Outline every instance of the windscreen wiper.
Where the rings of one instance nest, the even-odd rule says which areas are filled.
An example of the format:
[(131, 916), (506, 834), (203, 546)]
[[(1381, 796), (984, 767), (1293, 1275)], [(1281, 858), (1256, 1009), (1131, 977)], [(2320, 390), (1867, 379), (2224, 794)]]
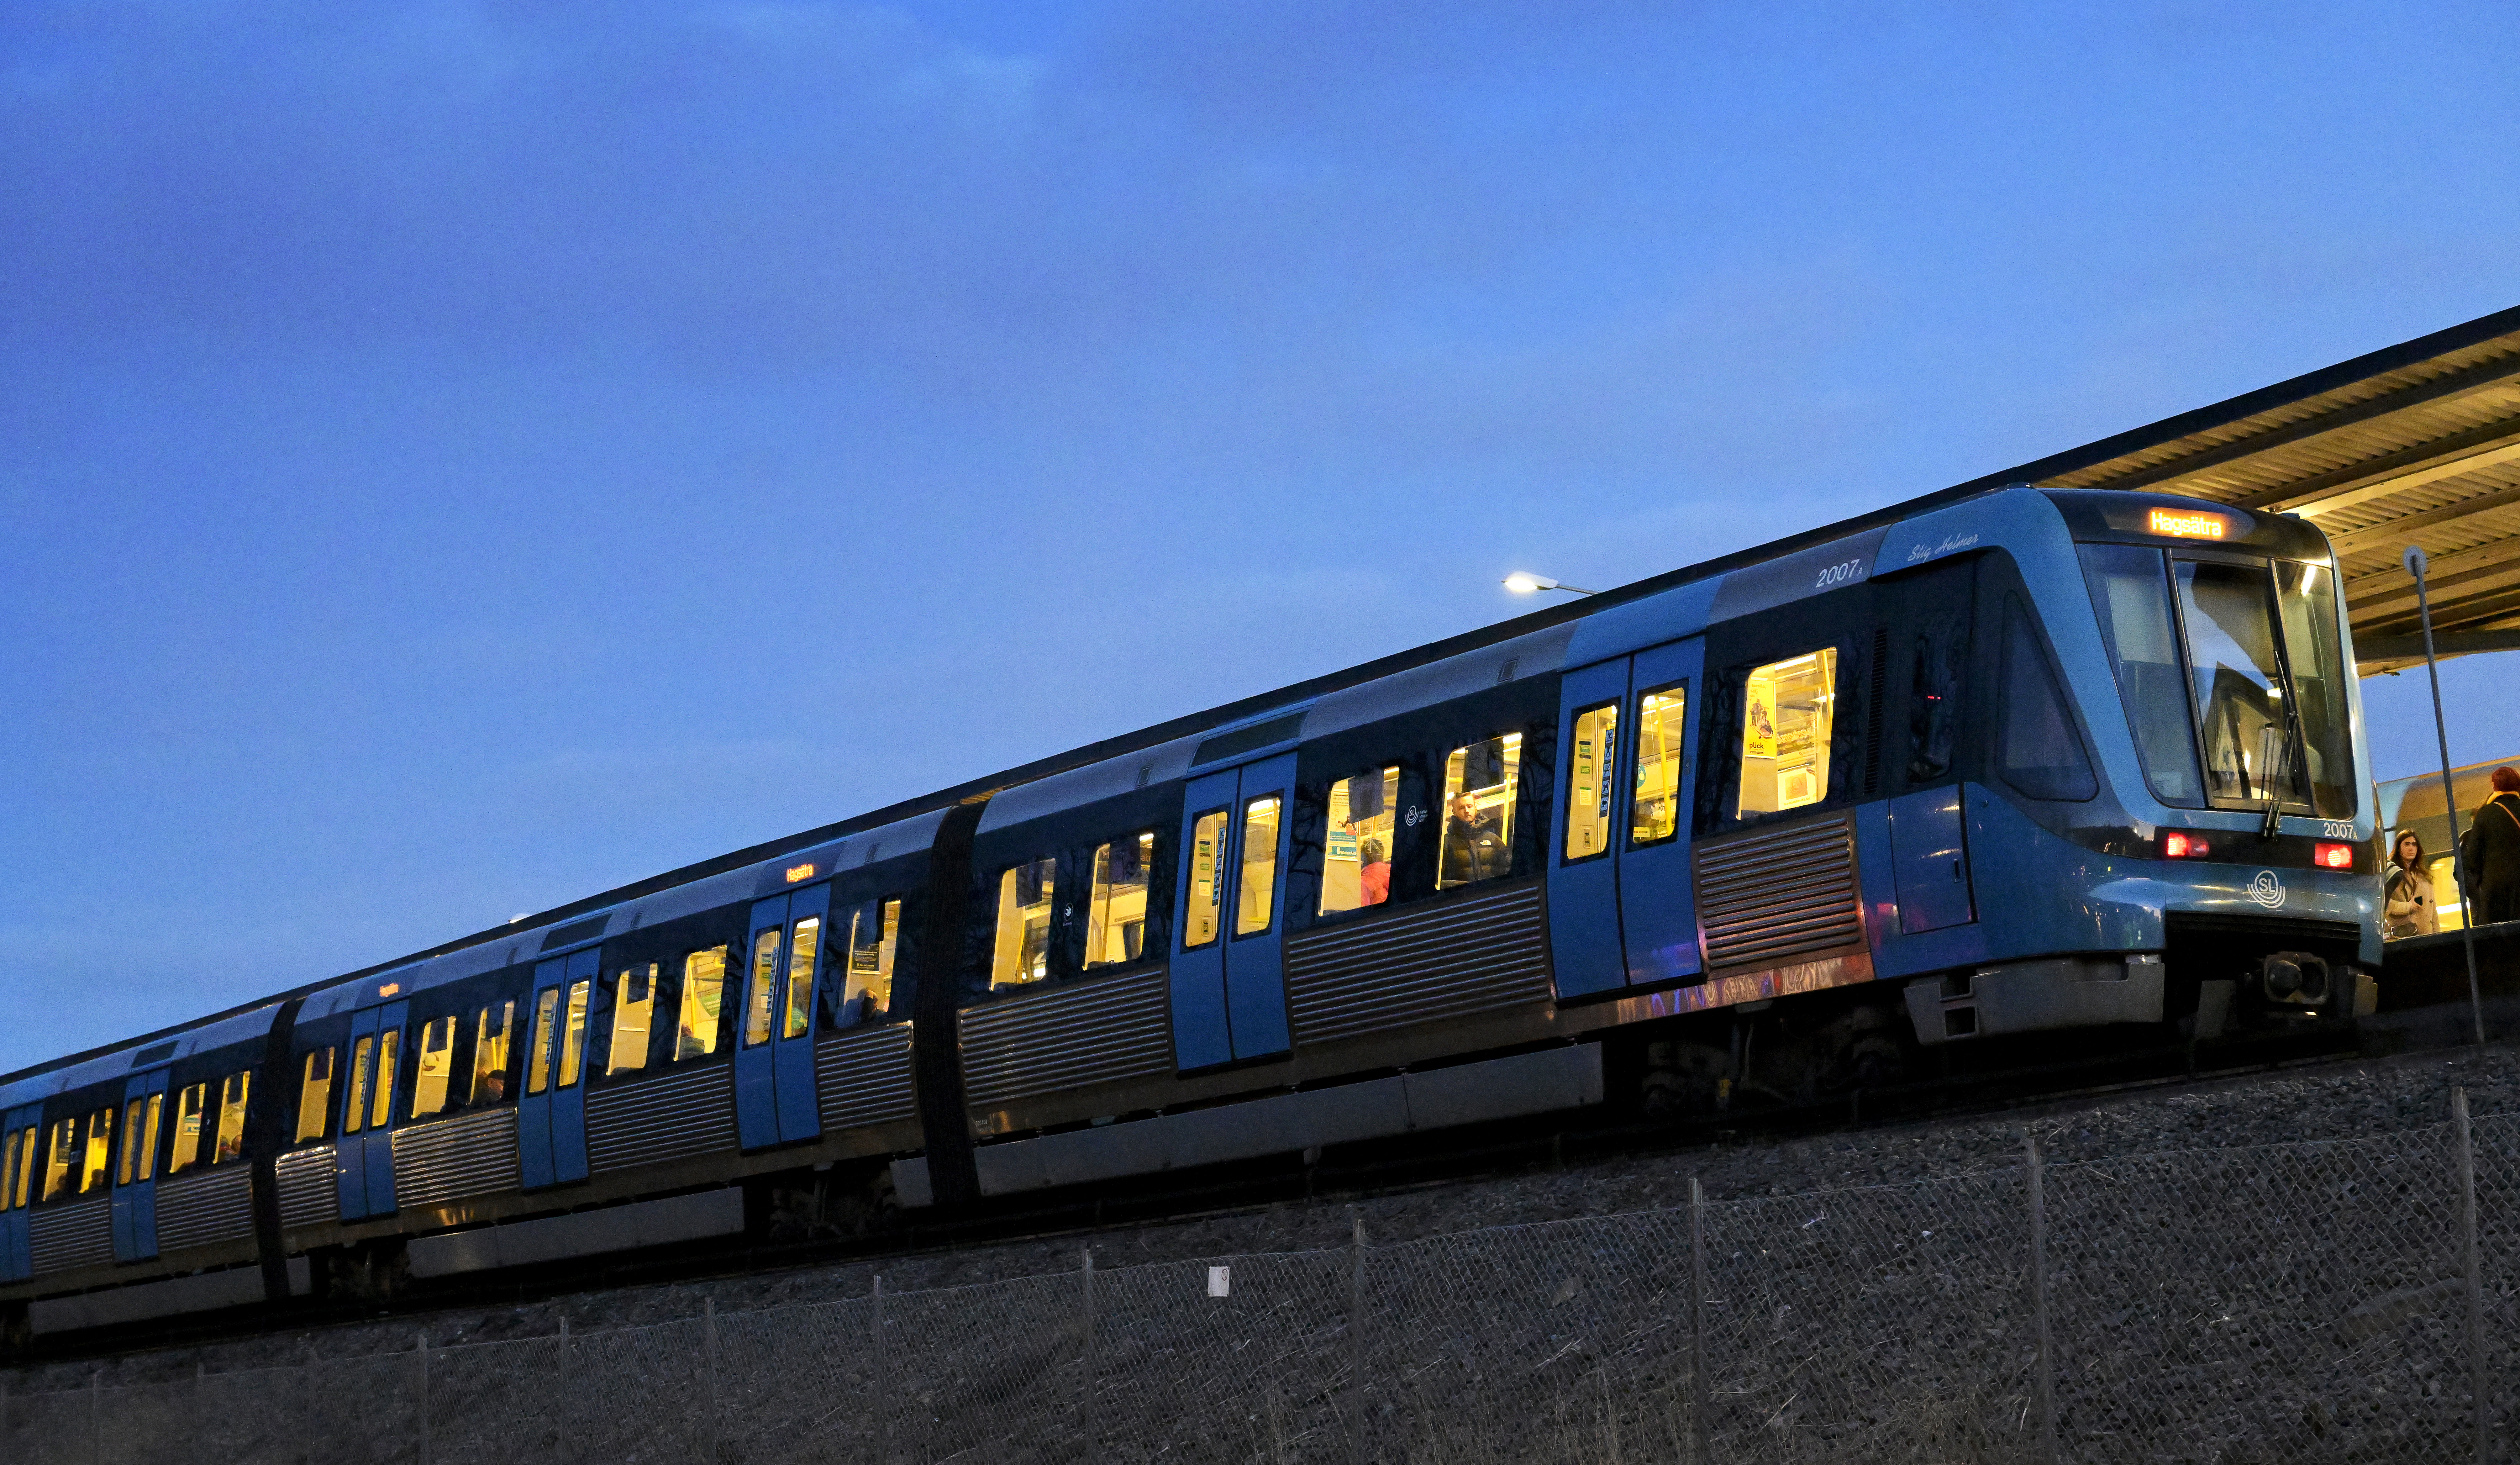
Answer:
[(2266, 814), (2259, 834), (2262, 841), (2271, 842), (2278, 838), (2283, 797), (2283, 785), (2289, 780), (2298, 725), (2296, 702), (2288, 685), (2279, 690), (2285, 712), (2281, 724), (2270, 720), (2262, 729), (2260, 754), (2261, 785), (2266, 797)]

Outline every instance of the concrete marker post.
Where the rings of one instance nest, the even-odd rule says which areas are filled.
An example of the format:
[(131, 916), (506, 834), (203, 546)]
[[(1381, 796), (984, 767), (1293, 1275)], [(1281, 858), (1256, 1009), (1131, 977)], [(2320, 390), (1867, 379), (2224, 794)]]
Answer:
[(2049, 1312), (2049, 1287), (2047, 1263), (2044, 1166), (2033, 1132), (2024, 1129), (2029, 1207), (2031, 1265), (2036, 1338), (2036, 1394), (2040, 1424), (2040, 1459), (2048, 1465), (2057, 1465), (2058, 1446), (2054, 1395), (2054, 1363)]
[(1364, 1254), (1365, 1234), (1361, 1214), (1352, 1214), (1351, 1266), (1348, 1327), (1351, 1364), (1350, 1402), (1348, 1413), (1349, 1454), (1352, 1465), (1365, 1465), (1367, 1445), (1364, 1418), (1367, 1358), (1364, 1338), (1364, 1311), (1365, 1290)]
[(1082, 1248), (1081, 1283), (1082, 1287), (1082, 1330), (1080, 1359), (1082, 1378), (1078, 1408), (1079, 1434), (1086, 1443), (1089, 1459), (1093, 1454), (1094, 1422), (1092, 1409), (1096, 1363), (1096, 1334), (1097, 1330), (1094, 1259), (1090, 1247)]
[(573, 1442), (570, 1436), (569, 1339), (568, 1321), (564, 1311), (559, 1319), (558, 1351), (558, 1368), (559, 1384), (555, 1405), (557, 1411), (558, 1458), (564, 1463), (574, 1458)]
[(874, 1390), (877, 1413), (875, 1446), (879, 1465), (887, 1465), (892, 1456), (891, 1427), (887, 1396), (889, 1373), (885, 1344), (882, 1277), (878, 1273), (873, 1280), (873, 1358)]
[(1691, 1297), (1689, 1314), (1691, 1334), (1690, 1369), (1692, 1396), (1691, 1438), (1693, 1446), (1692, 1465), (1706, 1465), (1710, 1458), (1710, 1399), (1706, 1353), (1708, 1283), (1703, 1231), (1703, 1194), (1700, 1179), (1692, 1174), (1689, 1181), (1689, 1225), (1691, 1263)]
[(2450, 830), (2454, 883), (2461, 897), (2461, 933), (2468, 979), (2474, 1038), (2481, 1047), (2486, 1041), (2481, 1006), (2481, 990), (2474, 938), (2477, 916), (2476, 901), (2467, 884), (2458, 826), (2458, 816), (2440, 688), (2429, 609), (2425, 555), (2419, 546), (2408, 545), (2401, 560), (2414, 580), (2418, 595), (2420, 622), (2434, 713), (2446, 809)]
[(2490, 1402), (2474, 1161), (2468, 1102), (2464, 1087), (2454, 1087), (2452, 1094), (2456, 1163), (2459, 1180), (2463, 1277), (2466, 1291), (2467, 1338), (2473, 1396), (2474, 1459), (2481, 1465), (2490, 1460)]
[(708, 1459), (714, 1463), (722, 1457), (718, 1341), (713, 1296), (704, 1297), (704, 1368), (707, 1390), (707, 1436)]
[(427, 1334), (423, 1333), (416, 1338), (416, 1369), (418, 1431), (418, 1465), (430, 1465), (432, 1455), (430, 1436), (428, 1358)]
[(100, 1410), (102, 1376), (101, 1369), (91, 1375), (91, 1386), (89, 1391), (90, 1455), (91, 1465), (102, 1465), (101, 1410)]

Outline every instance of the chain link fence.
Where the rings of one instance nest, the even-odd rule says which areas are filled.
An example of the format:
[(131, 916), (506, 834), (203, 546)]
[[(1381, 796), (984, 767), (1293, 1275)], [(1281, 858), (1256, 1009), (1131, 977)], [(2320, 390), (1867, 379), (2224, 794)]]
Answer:
[(1677, 1210), (1516, 1226), (1326, 1251), (1073, 1272), (785, 1307), (539, 1339), (441, 1347), (144, 1385), (30, 1393), (19, 1378), (0, 1399), (0, 1465), (188, 1461), (458, 1465), (462, 1462), (1041, 1462), (1398, 1465), (1672, 1462), (2435, 1462), (2501, 1457), (2520, 1353), (2520, 1117), (2468, 1120), (2462, 1095), (2446, 1123), (2377, 1137), (2045, 1165), (2031, 1144), (2018, 1167), (1836, 1192), (1694, 1201)]

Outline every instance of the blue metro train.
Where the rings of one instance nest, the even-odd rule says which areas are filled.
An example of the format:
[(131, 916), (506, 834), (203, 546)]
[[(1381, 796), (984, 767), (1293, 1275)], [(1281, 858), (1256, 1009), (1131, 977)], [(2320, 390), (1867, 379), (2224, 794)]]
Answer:
[(497, 1268), (815, 1224), (868, 1227), (908, 1212), (1608, 1104), (1658, 1112), (1846, 1091), (2022, 1034), (2084, 1029), (2127, 1044), (2350, 1020), (2371, 1001), (2379, 953), (2368, 775), (2333, 553), (2311, 524), (2159, 494), (2010, 488), (1944, 494), (1541, 613), (633, 886), (408, 958), (0, 1079), (0, 1303), (17, 1337), (327, 1293), (364, 1296)]

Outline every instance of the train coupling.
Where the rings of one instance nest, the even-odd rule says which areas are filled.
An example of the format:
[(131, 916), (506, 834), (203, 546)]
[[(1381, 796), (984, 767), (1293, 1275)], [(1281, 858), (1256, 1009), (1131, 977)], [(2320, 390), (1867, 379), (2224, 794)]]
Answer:
[(2162, 1022), (2165, 984), (2163, 960), (2159, 953), (2128, 953), (2123, 955), (2055, 957), (1976, 968), (1910, 982), (1904, 993), (1918, 1042), (1929, 1045), (1975, 1037), (2119, 1024), (2149, 1024)]

